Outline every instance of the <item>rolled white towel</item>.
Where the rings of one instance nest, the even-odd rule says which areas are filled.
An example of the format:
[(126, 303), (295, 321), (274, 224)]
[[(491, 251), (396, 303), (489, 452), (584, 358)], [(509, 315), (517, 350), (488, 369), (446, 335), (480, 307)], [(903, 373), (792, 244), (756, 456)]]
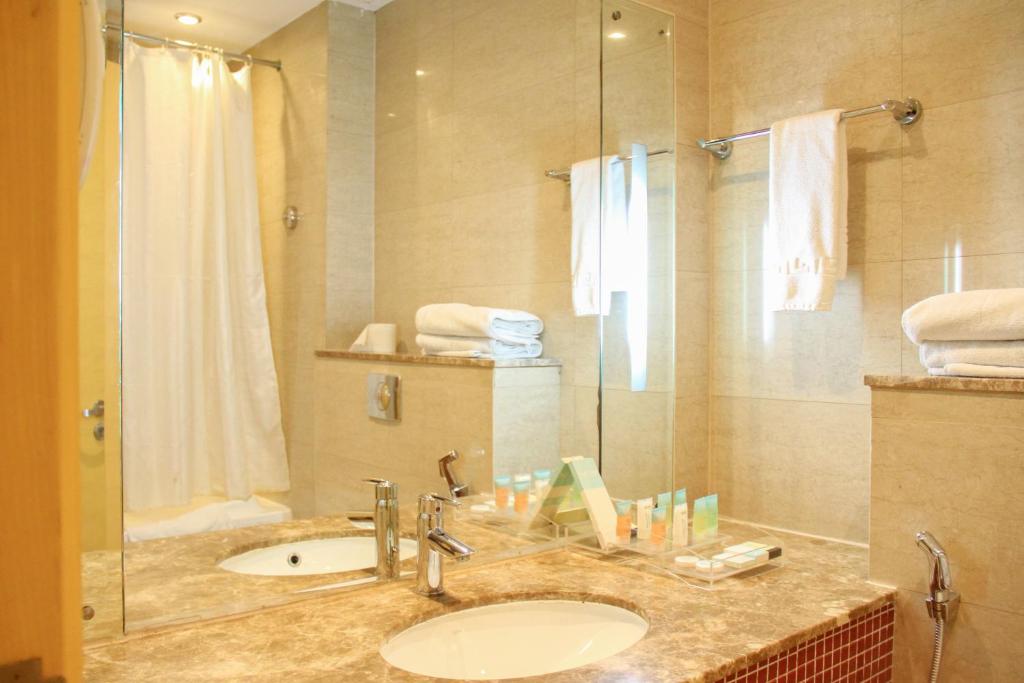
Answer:
[(543, 350), (542, 342), (534, 338), (517, 343), (512, 343), (484, 337), (464, 337), (417, 334), (416, 343), (426, 355), (458, 357), (511, 359), (516, 358), (532, 358), (541, 357)]
[(1024, 367), (1024, 341), (966, 341), (932, 342), (925, 341), (919, 348), (919, 359), (926, 368), (941, 368), (947, 365), (962, 364), (1014, 367)]
[(536, 337), (543, 331), (543, 322), (536, 316), (524, 311), (481, 307), (458, 303), (445, 303), (422, 306), (417, 312), (415, 318), (416, 327), (418, 332), (431, 335), (488, 338), (519, 344)]
[(948, 376), (1015, 379), (1024, 379), (1024, 368), (960, 363), (953, 363), (940, 368), (929, 368), (929, 375), (936, 376)]
[(902, 322), (905, 333), (916, 345), (928, 341), (981, 341), (1024, 340), (1024, 288), (1008, 288), (970, 291), (937, 295), (916, 303), (903, 313)]

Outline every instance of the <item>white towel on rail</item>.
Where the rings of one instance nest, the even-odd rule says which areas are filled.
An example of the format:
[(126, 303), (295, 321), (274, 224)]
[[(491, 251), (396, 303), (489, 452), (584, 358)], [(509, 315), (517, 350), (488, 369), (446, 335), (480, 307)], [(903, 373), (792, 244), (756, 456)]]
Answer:
[(903, 330), (915, 345), (927, 341), (960, 341), (964, 340), (987, 341), (1024, 340), (1024, 288), (976, 290), (937, 295), (918, 302), (904, 312), (902, 318)]
[(1014, 367), (1024, 367), (1024, 341), (949, 341), (931, 342), (925, 341), (919, 348), (919, 359), (926, 368), (942, 368), (947, 365), (960, 364)]
[(415, 317), (417, 331), (426, 334), (446, 336), (479, 337), (487, 337), (515, 344), (525, 342), (524, 338), (537, 337), (544, 329), (542, 319), (525, 311), (474, 306), (460, 303), (440, 303), (426, 305), (417, 310)]
[(938, 376), (977, 377), (991, 378), (1024, 379), (1024, 368), (960, 363), (953, 363), (940, 368), (929, 368), (929, 375)]
[(771, 310), (830, 311), (837, 282), (847, 275), (847, 155), (845, 125), (841, 118), (841, 110), (835, 109), (783, 120), (771, 125), (770, 154), (768, 253), (772, 262), (766, 265), (772, 270)]
[(543, 350), (543, 344), (535, 338), (529, 338), (520, 343), (510, 343), (496, 339), (479, 337), (461, 337), (421, 334), (416, 335), (416, 343), (421, 349), (424, 355), (430, 355), (456, 357), (480, 357), (504, 359), (519, 358), (532, 358), (541, 357)]
[(612, 155), (574, 163), (570, 171), (572, 212), (571, 268), (573, 305), (576, 316), (606, 315), (610, 313), (612, 291), (626, 291), (628, 274), (623, 266), (625, 250), (627, 246), (627, 207), (623, 164), (617, 156)]

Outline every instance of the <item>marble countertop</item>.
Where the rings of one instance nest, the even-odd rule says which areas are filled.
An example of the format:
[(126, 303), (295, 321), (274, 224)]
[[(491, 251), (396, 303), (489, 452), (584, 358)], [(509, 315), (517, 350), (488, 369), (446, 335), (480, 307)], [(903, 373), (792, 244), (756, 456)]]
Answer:
[(692, 587), (673, 578), (564, 549), (473, 567), (473, 560), (447, 578), (447, 595), (433, 600), (414, 594), (410, 580), (382, 583), (357, 591), (331, 594), (262, 611), (143, 634), (86, 648), (85, 680), (112, 683), (132, 681), (419, 681), (432, 680), (391, 667), (377, 652), (388, 637), (413, 624), (447, 612), (490, 603), (522, 599), (567, 598), (599, 601), (631, 608), (651, 622), (647, 635), (629, 650), (585, 667), (526, 680), (558, 682), (585, 681), (708, 681), (819, 634), (893, 600), (893, 590), (866, 583), (867, 552), (864, 548), (778, 533), (784, 544), (787, 563), (774, 571), (717, 582), (712, 589)]
[(947, 391), (962, 391), (1008, 393), (1024, 393), (1024, 379), (956, 377), (952, 376), (902, 375), (866, 375), (863, 382), (872, 388), (887, 389), (934, 390)]
[[(344, 514), (124, 544), (124, 616), (130, 631), (254, 610), (310, 597), (319, 588), (330, 589), (345, 588), (337, 584), (351, 582), (353, 589), (375, 575), (372, 569), (303, 576), (264, 576), (240, 574), (221, 569), (217, 563), (231, 556), (257, 548), (294, 541), (352, 536), (371, 536), (373, 531), (358, 528)], [(120, 553), (106, 551), (84, 554), (83, 595), (97, 609), (97, 620), (88, 626), (87, 638), (109, 637), (120, 632), (120, 582), (115, 580), (120, 572)], [(519, 537), (474, 524), (461, 523), (454, 515), (447, 522), (452, 533), (477, 549), (480, 561), (499, 561), (510, 555), (531, 550), (540, 540), (536, 535)], [(415, 511), (411, 505), (402, 506), (402, 536), (412, 538), (415, 527)], [(415, 557), (402, 561), (402, 571), (414, 571)]]
[(545, 367), (557, 367), (562, 365), (562, 360), (551, 358), (491, 359), (442, 356), (429, 356), (421, 354), (400, 353), (388, 354), (357, 352), (342, 350), (321, 349), (315, 352), (317, 357), (381, 362), (396, 364), (415, 364), (486, 368)]

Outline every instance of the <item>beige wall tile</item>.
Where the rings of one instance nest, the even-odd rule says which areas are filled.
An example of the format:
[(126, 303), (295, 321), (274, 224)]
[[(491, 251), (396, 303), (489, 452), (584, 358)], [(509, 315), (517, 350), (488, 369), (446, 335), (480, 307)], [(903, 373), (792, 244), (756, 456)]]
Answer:
[[(903, 257), (907, 259), (1020, 252), (1024, 243), (1024, 221), (1014, 218), (1024, 214), (1024, 159), (1018, 150), (1024, 142), (1024, 130), (1017, 124), (1024, 116), (1024, 90), (930, 110), (908, 134), (904, 162), (904, 228)], [(993, 140), (993, 145), (978, 144), (982, 140)]]
[(376, 211), (384, 212), (444, 201), (450, 198), (452, 192), (453, 118), (449, 114), (405, 128), (381, 134), (376, 137), (375, 167)]
[(711, 134), (718, 135), (761, 128), (780, 118), (833, 107), (856, 108), (893, 97), (899, 92), (900, 63), (899, 4), (893, 0), (840, 0), (824, 3), (817, 0), (798, 0), (740, 20), (718, 25), (710, 36), (711, 72), (710, 78)]
[(453, 195), (459, 197), (525, 185), (551, 182), (543, 176), (544, 169), (565, 169), (573, 158), (575, 139), (572, 127), (574, 119), (573, 75), (567, 75), (542, 82), (521, 91), (510, 91), (455, 112), (452, 116), (450, 151), (452, 160), (451, 181)]
[(675, 195), (676, 213), (675, 266), (678, 271), (705, 272), (710, 271), (710, 219), (708, 205), (708, 154), (702, 150), (692, 148), (683, 144), (676, 144), (676, 166), (677, 190)]
[[(942, 680), (978, 683), (992, 683), (1021, 680), (1024, 675), (1024, 652), (1019, 635), (1024, 629), (1024, 616), (964, 603), (955, 622), (947, 631), (941, 670)], [(897, 595), (893, 681), (927, 680), (930, 671), (934, 624), (927, 614), (924, 604), (925, 594), (902, 590)]]
[(495, 0), (480, 11), (456, 20), (453, 27), (453, 105), (456, 110), (462, 110), (479, 103), (529, 88), (558, 77), (571, 74), (575, 65), (574, 55), (576, 23), (575, 0)]
[(677, 16), (675, 23), (675, 55), (676, 140), (678, 144), (696, 147), (696, 139), (709, 137), (709, 64), (708, 31), (705, 23), (693, 22), (682, 19)]
[(759, 13), (766, 12), (792, 3), (798, 0), (709, 0), (708, 4), (711, 24), (716, 27), (719, 25), (747, 18)]
[(674, 405), (672, 392), (631, 392), (627, 389), (604, 389), (602, 399), (601, 468), (610, 493), (615, 497), (632, 499), (654, 495), (671, 489), (673, 485), (672, 459), (666, 456), (672, 449)]
[(817, 313), (768, 311), (765, 299), (765, 275), (763, 271), (722, 272), (715, 275), (712, 330), (713, 393), (722, 395), (867, 404), (870, 392), (862, 383), (863, 374), (890, 374), (900, 371), (899, 317), (902, 311), (899, 290), (901, 265), (897, 263), (879, 263), (850, 267), (847, 278), (839, 283), (832, 312)]
[(869, 441), (869, 408), (860, 405), (715, 396), (712, 401), (711, 438), (715, 455), (711, 467), (711, 489), (719, 494), (722, 513), (735, 518), (832, 537), (862, 542), (868, 539), (868, 507), (869, 465), (866, 457)]
[(698, 397), (676, 398), (675, 405), (674, 432), (674, 488), (686, 488), (690, 499), (706, 495), (710, 492), (709, 429), (709, 404), (706, 394)]
[(1014, 0), (974, 0), (967, 2), (952, 0), (916, 0), (903, 2), (903, 65), (904, 91), (934, 107), (1024, 89), (1024, 5)]
[(1024, 496), (1019, 488), (1024, 466), (1024, 399), (1017, 399), (1016, 419), (1010, 427), (960, 421), (955, 409), (958, 404), (955, 398), (946, 403), (955, 410), (942, 421), (917, 421), (874, 418), (872, 424), (872, 488), (871, 575), (874, 580), (920, 591), (927, 591), (926, 574), (922, 569), (920, 552), (912, 543), (914, 533), (927, 528), (945, 545), (954, 571), (958, 589), (973, 603), (1024, 614), (1024, 578), (1016, 568), (1024, 553), (1009, 531), (1024, 515)]

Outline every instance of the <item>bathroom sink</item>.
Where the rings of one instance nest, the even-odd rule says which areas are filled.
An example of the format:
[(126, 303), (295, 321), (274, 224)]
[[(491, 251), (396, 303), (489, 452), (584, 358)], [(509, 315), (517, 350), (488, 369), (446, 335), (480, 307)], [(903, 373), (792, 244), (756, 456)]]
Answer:
[[(218, 564), (220, 568), (237, 573), (266, 576), (296, 576), (315, 575), (372, 568), (376, 567), (376, 543), (374, 537), (341, 537), (284, 543), (252, 550), (229, 557)], [(417, 546), (415, 540), (401, 539), (399, 546), (400, 560), (415, 556)]]
[(590, 664), (625, 650), (640, 640), (646, 633), (649, 625), (645, 619), (630, 610), (602, 603), (565, 600), (537, 600), (496, 604), (450, 613), (413, 626), (399, 633), (383, 645), (379, 652), (389, 664), (412, 673), (446, 679), (491, 680), (550, 674)]

